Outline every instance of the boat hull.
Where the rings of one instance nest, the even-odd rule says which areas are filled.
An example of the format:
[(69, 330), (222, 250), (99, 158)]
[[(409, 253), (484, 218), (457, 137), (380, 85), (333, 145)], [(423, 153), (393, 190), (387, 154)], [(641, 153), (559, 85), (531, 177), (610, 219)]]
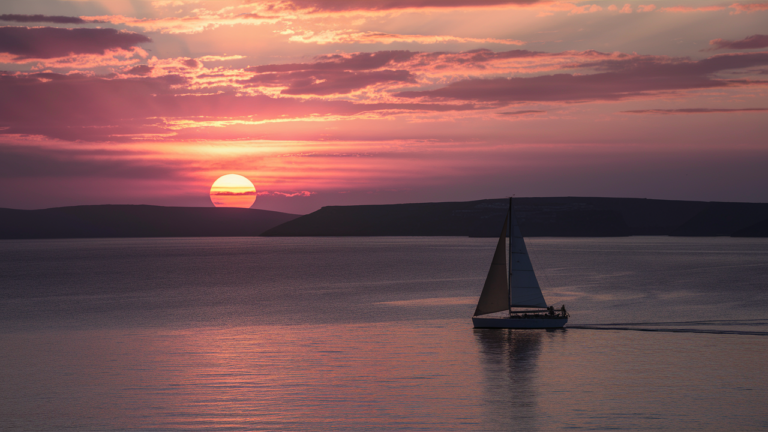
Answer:
[(472, 317), (474, 328), (499, 329), (554, 329), (563, 328), (567, 322), (569, 318), (506, 318), (502, 317), (496, 318)]

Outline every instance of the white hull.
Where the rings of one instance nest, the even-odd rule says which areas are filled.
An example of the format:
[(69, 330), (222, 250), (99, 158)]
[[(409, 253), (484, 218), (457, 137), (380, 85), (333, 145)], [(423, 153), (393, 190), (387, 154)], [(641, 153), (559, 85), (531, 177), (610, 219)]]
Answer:
[(569, 318), (505, 318), (501, 317), (497, 318), (472, 317), (474, 328), (487, 328), (510, 329), (552, 329), (563, 328), (567, 322)]

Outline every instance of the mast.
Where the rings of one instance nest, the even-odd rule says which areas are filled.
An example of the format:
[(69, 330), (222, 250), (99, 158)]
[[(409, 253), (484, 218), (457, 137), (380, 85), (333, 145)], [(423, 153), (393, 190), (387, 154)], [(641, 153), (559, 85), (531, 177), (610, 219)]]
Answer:
[(509, 234), (508, 267), (508, 281), (509, 295), (507, 296), (508, 302), (508, 309), (511, 314), (511, 304), (512, 282), (512, 265), (513, 255), (512, 250), (514, 231), (513, 231), (512, 196), (509, 199), (509, 208), (508, 212), (509, 226), (508, 230)]

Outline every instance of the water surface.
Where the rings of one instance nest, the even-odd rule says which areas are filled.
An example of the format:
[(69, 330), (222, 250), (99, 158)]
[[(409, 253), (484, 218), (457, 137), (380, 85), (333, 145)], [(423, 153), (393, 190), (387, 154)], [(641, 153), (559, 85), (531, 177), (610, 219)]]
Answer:
[(765, 430), (768, 381), (763, 371), (768, 350), (767, 323), (768, 241), (760, 239), (692, 239), (636, 237), (615, 239), (533, 239), (527, 241), (548, 302), (566, 304), (572, 315), (570, 331), (472, 330), (470, 318), (495, 247), (495, 239), (441, 238), (287, 238), (139, 239), (0, 241), (0, 430), (424, 430)]

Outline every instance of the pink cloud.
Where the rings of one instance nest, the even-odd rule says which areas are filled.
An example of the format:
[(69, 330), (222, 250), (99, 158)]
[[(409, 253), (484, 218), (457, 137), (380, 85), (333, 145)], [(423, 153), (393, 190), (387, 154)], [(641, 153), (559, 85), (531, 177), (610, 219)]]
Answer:
[(318, 57), (319, 62), (311, 63), (301, 63), (255, 66), (245, 69), (249, 71), (262, 73), (267, 72), (282, 72), (315, 70), (320, 71), (335, 70), (333, 71), (346, 70), (370, 70), (405, 62), (419, 53), (408, 51), (379, 51), (372, 53), (355, 53), (347, 55), (336, 54), (334, 55), (327, 55)]
[(123, 73), (130, 75), (141, 75), (143, 76), (148, 75), (152, 72), (153, 68), (147, 65), (138, 65), (125, 70)]
[(477, 49), (458, 53), (451, 53), (441, 52), (424, 54), (425, 59), (429, 60), (434, 59), (443, 59), (460, 64), (471, 63), (483, 63), (498, 60), (519, 59), (537, 57), (550, 56), (551, 54), (542, 52), (525, 50), (515, 50), (496, 52), (486, 49)]
[(326, 30), (328, 31), (316, 32), (308, 31), (301, 34), (295, 34), (289, 37), (289, 41), (294, 42), (325, 44), (352, 43), (365, 44), (372, 44), (376, 43), (389, 44), (398, 42), (409, 43), (431, 44), (444, 43), (487, 43), (509, 45), (525, 45), (523, 41), (508, 39), (486, 38), (475, 38), (461, 37), (446, 35), (426, 35), (398, 34), (368, 31), (363, 32), (348, 30)]
[(194, 68), (196, 69), (202, 66), (202, 63), (195, 59), (189, 58), (190, 59), (185, 59), (180, 62), (185, 66), (189, 68)]
[(310, 118), (329, 116), (346, 117), (375, 112), (412, 111), (439, 112), (473, 110), (473, 104), (454, 105), (409, 103), (360, 103), (314, 99), (273, 98), (265, 95), (239, 95), (233, 92), (210, 94), (191, 94), (183, 87), (187, 79), (177, 75), (140, 78), (114, 78), (96, 77), (79, 74), (65, 75), (50, 73), (33, 74), (0, 74), (0, 81), (0, 125), (0, 133), (42, 135), (65, 140), (105, 141), (161, 138), (176, 134), (178, 130), (223, 124), (253, 123), (262, 121)]
[(359, 72), (335, 71), (330, 72), (305, 71), (259, 74), (240, 82), (245, 84), (288, 86), (280, 92), (289, 95), (320, 95), (347, 94), (376, 84), (397, 82), (406, 83), (415, 83), (415, 79), (408, 70), (382, 70), (381, 71)]
[(376, 11), (381, 11), (401, 9), (430, 8), (451, 8), (518, 5), (527, 5), (540, 3), (540, 0), (290, 0), (282, 2), (282, 4), (289, 7), (291, 6), (297, 9), (308, 9), (312, 11), (328, 11), (337, 12), (367, 10)]
[[(322, 95), (345, 94), (378, 84), (401, 85), (405, 83), (416, 84), (417, 80), (411, 70), (427, 73), (460, 73), (461, 68), (471, 68), (481, 71), (487, 69), (483, 64), (518, 59), (527, 59), (532, 60), (538, 57), (557, 56), (544, 53), (522, 50), (495, 52), (485, 49), (455, 53), (446, 52), (426, 53), (406, 51), (382, 51), (371, 53), (336, 54), (318, 57), (316, 62), (267, 65), (248, 67), (246, 71), (256, 73), (251, 78), (237, 81), (239, 84), (263, 87), (283, 87), (282, 94), (291, 95)], [(591, 53), (585, 53), (584, 57), (592, 57)], [(487, 73), (498, 73), (491, 68)], [(573, 54), (569, 53), (564, 56), (570, 58)]]
[(664, 115), (677, 114), (695, 114), (718, 113), (730, 113), (753, 112), (764, 112), (768, 111), (768, 108), (740, 108), (734, 109), (720, 108), (722, 109), (714, 108), (689, 108), (687, 109), (659, 109), (637, 110), (621, 111), (622, 113), (637, 114), (660, 114)]
[(281, 82), (279, 73), (305, 71), (367, 71), (385, 68), (430, 74), (462, 74), (466, 70), (471, 70), (475, 73), (499, 73), (508, 72), (509, 68), (501, 64), (508, 62), (524, 62), (527, 68), (552, 68), (559, 64), (567, 63), (576, 59), (593, 58), (603, 58), (609, 55), (592, 52), (578, 53), (553, 54), (524, 50), (516, 50), (497, 52), (486, 49), (479, 49), (461, 52), (436, 52), (430, 53), (406, 51), (381, 51), (373, 53), (356, 53), (319, 56), (314, 63), (296, 63), (254, 66), (245, 69), (249, 72), (263, 73), (274, 72), (276, 83)]
[[(0, 73), (0, 133), (7, 135), (40, 135), (67, 140), (98, 141), (117, 141), (208, 138), (235, 139), (251, 135), (257, 126), (263, 131), (267, 124), (298, 120), (303, 121), (374, 118), (415, 112), (425, 119), (429, 112), (456, 112), (489, 109), (524, 102), (582, 102), (615, 100), (697, 89), (721, 88), (764, 84), (759, 81), (723, 79), (713, 75), (721, 71), (768, 65), (768, 53), (718, 55), (701, 61), (589, 51), (583, 52), (546, 53), (523, 50), (496, 52), (484, 50), (426, 53), (406, 51), (321, 55), (312, 62), (253, 66), (246, 69), (207, 68), (197, 60), (188, 58), (150, 59), (146, 65), (123, 67), (121, 74), (104, 76), (46, 73)], [(517, 72), (520, 63), (537, 73), (578, 69), (580, 74), (559, 73), (552, 75), (503, 77)], [(533, 109), (496, 113), (509, 117), (539, 113)], [(406, 85), (413, 90), (396, 93)]]
[(761, 35), (757, 34), (748, 37), (741, 40), (733, 41), (721, 39), (715, 39), (710, 41), (711, 46), (710, 50), (730, 49), (756, 49), (768, 47), (768, 35)]
[(108, 23), (142, 28), (146, 31), (155, 31), (173, 34), (193, 34), (223, 26), (244, 25), (259, 25), (269, 23), (276, 23), (282, 19), (278, 17), (263, 17), (250, 14), (235, 15), (231, 14), (212, 14), (202, 9), (200, 15), (181, 17), (145, 18), (128, 17), (120, 15), (108, 15), (82, 18), (89, 23)]
[(648, 5), (638, 5), (637, 10), (637, 12), (650, 12), (656, 9), (656, 6), (652, 4)]
[(528, 78), (471, 79), (452, 83), (440, 89), (427, 91), (409, 91), (398, 93), (397, 96), (408, 98), (423, 98), (443, 101), (460, 100), (499, 103), (503, 104), (523, 102), (567, 102), (609, 100), (618, 100), (665, 90), (676, 90), (701, 88), (724, 87), (725, 83), (704, 78), (692, 81), (686, 78), (668, 77), (655, 77), (651, 78), (636, 74), (620, 73), (598, 73), (600, 74), (582, 75), (561, 74)]
[(577, 14), (581, 14), (598, 12), (604, 10), (599, 6), (595, 4), (591, 4), (593, 5), (586, 5), (575, 7), (569, 12), (570, 15)]
[(585, 75), (560, 74), (527, 78), (468, 79), (452, 83), (435, 90), (399, 92), (397, 96), (408, 98), (420, 98), (436, 101), (447, 101), (454, 100), (498, 103), (502, 104), (533, 101), (566, 102), (625, 99), (631, 97), (655, 94), (659, 92), (724, 87), (732, 85), (748, 85), (750, 82), (713, 79), (710, 75), (723, 70), (760, 66), (768, 64), (768, 52), (753, 54), (721, 55), (695, 62), (672, 63), (654, 58), (632, 58), (624, 60), (603, 60), (581, 64), (582, 67), (589, 67), (607, 72)]
[(346, 56), (339, 55), (321, 56), (318, 62), (312, 63), (255, 66), (247, 68), (246, 71), (257, 73), (248, 79), (239, 81), (242, 84), (250, 85), (287, 87), (280, 93), (291, 95), (320, 95), (345, 94), (380, 83), (416, 83), (413, 75), (407, 70), (374, 70), (403, 63), (418, 54), (410, 51), (382, 51), (374, 53), (358, 53)]
[(748, 13), (762, 11), (768, 11), (768, 2), (763, 3), (746, 3), (748, 4), (734, 3), (728, 7), (735, 10), (731, 14), (738, 14), (744, 12)]
[(22, 27), (0, 27), (0, 53), (10, 54), (16, 60), (39, 59), (50, 59), (82, 54), (103, 55), (109, 50), (131, 50), (139, 44), (152, 41), (147, 37), (137, 33), (121, 31), (109, 28), (84, 28), (72, 29), (45, 27), (34, 28)]
[(727, 8), (724, 6), (708, 6), (700, 7), (678, 6), (671, 7), (666, 7), (659, 9), (665, 12), (682, 13), (704, 12), (721, 11)]

